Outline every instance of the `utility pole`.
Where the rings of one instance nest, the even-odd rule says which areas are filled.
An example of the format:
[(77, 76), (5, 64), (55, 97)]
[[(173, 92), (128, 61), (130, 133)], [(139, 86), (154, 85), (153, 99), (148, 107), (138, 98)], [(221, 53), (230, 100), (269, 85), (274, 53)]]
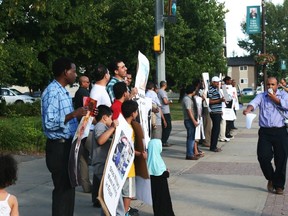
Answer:
[(159, 34), (164, 38), (163, 45), (163, 51), (158, 53), (155, 53), (156, 59), (156, 81), (158, 84), (159, 86), (160, 81), (165, 80), (166, 80), (165, 63), (165, 40), (164, 21), (164, 0), (156, 0), (155, 7), (155, 31), (156, 35), (160, 35)]
[[(265, 0), (262, 0), (261, 4), (262, 6), (262, 54), (266, 54), (266, 32), (265, 23), (266, 15)], [(267, 83), (267, 77), (266, 64), (263, 64), (262, 67), (264, 87), (264, 90), (267, 90), (266, 81)]]

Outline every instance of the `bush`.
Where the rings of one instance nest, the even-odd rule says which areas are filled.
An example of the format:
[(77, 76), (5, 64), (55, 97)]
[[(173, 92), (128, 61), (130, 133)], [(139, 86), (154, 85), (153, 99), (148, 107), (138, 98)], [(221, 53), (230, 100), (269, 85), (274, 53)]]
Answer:
[(40, 117), (13, 117), (9, 118), (2, 118), (0, 122), (0, 151), (9, 151), (16, 152), (14, 151), (35, 152), (43, 152), (45, 149), (45, 138), (44, 134), (42, 130), (41, 119)]
[(40, 100), (36, 100), (34, 103), (30, 104), (31, 103), (16, 104), (12, 104), (0, 103), (0, 114), (1, 116), (12, 117), (19, 116), (17, 117), (23, 116), (21, 117), (28, 116), (40, 116), (41, 114), (41, 102)]

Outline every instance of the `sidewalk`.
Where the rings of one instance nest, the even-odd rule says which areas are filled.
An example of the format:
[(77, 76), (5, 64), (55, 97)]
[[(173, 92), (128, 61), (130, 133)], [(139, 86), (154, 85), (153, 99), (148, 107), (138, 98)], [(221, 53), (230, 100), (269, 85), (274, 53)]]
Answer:
[[(224, 150), (219, 153), (210, 152), (208, 148), (204, 147), (200, 147), (205, 153), (206, 156), (196, 161), (185, 160), (185, 149), (186, 131), (182, 122), (173, 122), (173, 129), (169, 141), (173, 146), (163, 149), (163, 157), (171, 173), (169, 180), (169, 184), (175, 216), (188, 216), (192, 215), (209, 216), (243, 216), (260, 215), (264, 216), (271, 215), (288, 215), (288, 210), (287, 191), (285, 188), (284, 195), (275, 195), (267, 192), (266, 186), (267, 182), (262, 173), (259, 166), (256, 155), (256, 151), (258, 126), (258, 118), (256, 118), (250, 130), (245, 129), (245, 118), (239, 109), (235, 125), (239, 128), (235, 132), (235, 138), (229, 142), (224, 143), (219, 141), (218, 145)], [(19, 172), (17, 184), (7, 189), (18, 197), (20, 212), (20, 216), (32, 216), (36, 215), (47, 216), (51, 215), (51, 205), (52, 183), (50, 174), (47, 169), (45, 163), (45, 158), (41, 157), (37, 157), (17, 156), (18, 161), (22, 161), (19, 165)], [(91, 198), (91, 194), (82, 193), (81, 187), (77, 187), (76, 191), (75, 210), (75, 216), (86, 215), (100, 215), (100, 210), (92, 207)], [(153, 216), (152, 207), (145, 204), (138, 200), (132, 202), (132, 206), (138, 208), (141, 216)]]

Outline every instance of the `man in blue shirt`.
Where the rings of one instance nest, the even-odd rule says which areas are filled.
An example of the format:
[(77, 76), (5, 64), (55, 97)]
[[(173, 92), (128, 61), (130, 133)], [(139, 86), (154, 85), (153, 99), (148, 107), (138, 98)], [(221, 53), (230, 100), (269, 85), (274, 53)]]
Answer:
[[(258, 134), (259, 135), (257, 149), (258, 160), (263, 173), (265, 177), (268, 181), (267, 188), (269, 192), (274, 192), (274, 188), (276, 194), (283, 194), (285, 184), (286, 176), (287, 152), (288, 136), (284, 122), (285, 118), (281, 114), (279, 110), (285, 115), (287, 116), (288, 104), (288, 94), (284, 91), (278, 91), (278, 80), (274, 77), (269, 77), (267, 80), (267, 87), (268, 91), (258, 94), (249, 104), (243, 112), (244, 116), (259, 107), (259, 124), (260, 128)], [(273, 167), (271, 161), (274, 157), (275, 170)]]
[(44, 91), (41, 100), (42, 120), (42, 124), (44, 132), (47, 137), (46, 148), (46, 164), (49, 171), (51, 171), (54, 188), (52, 195), (52, 216), (73, 216), (75, 197), (75, 188), (71, 186), (68, 171), (68, 166), (69, 156), (72, 140), (78, 125), (77, 118), (80, 118), (86, 115), (87, 111), (85, 108), (81, 107), (74, 111), (71, 97), (65, 87), (67, 84), (73, 84), (77, 76), (75, 64), (67, 58), (58, 58), (53, 64), (52, 68), (55, 79), (50, 83)]

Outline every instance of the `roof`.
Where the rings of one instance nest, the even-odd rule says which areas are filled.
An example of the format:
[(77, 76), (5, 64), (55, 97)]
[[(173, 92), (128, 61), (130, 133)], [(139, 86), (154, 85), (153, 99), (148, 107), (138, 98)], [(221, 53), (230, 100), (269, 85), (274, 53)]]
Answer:
[(230, 66), (245, 66), (243, 65), (251, 66), (255, 66), (256, 64), (256, 63), (253, 57), (251, 56), (247, 56), (245, 57), (235, 57), (227, 58), (227, 65)]

